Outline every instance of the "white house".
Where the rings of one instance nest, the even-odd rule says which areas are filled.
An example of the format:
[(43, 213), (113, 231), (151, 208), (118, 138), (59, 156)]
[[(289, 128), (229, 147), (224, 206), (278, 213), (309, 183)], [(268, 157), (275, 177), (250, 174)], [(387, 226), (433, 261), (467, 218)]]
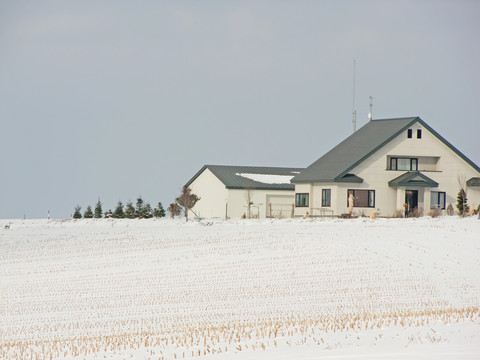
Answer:
[(254, 218), (277, 217), (291, 217), (293, 214), (295, 197), (294, 186), (290, 181), (294, 176), (299, 174), (302, 169), (296, 168), (254, 167), (209, 165), (204, 165), (186, 184), (200, 199), (194, 207), (190, 216), (206, 218), (216, 217), (233, 218), (250, 217)]
[(417, 208), (427, 212), (432, 208), (437, 207), (444, 209), (451, 203), (455, 209), (457, 195), (461, 184), (467, 189), (468, 204), (477, 207), (480, 202), (480, 168), (453, 146), (422, 120), (418, 117), (393, 119), (372, 120), (293, 178), (292, 182), (295, 186), (295, 216), (304, 216), (307, 211), (310, 216), (328, 213), (334, 215), (339, 215), (348, 211), (348, 198), (351, 193), (354, 197), (354, 213), (368, 215), (375, 210), (383, 216), (392, 216), (397, 210), (409, 212)]

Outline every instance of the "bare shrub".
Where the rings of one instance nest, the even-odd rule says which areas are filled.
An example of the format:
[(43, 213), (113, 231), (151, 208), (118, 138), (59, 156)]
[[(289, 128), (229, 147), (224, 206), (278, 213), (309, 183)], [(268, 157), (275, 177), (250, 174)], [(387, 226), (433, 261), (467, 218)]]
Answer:
[(423, 208), (414, 208), (413, 211), (410, 212), (409, 217), (417, 218), (422, 217), (423, 217)]
[(393, 218), (403, 218), (404, 216), (404, 210), (402, 209), (398, 209), (394, 211)]
[(454, 215), (454, 209), (452, 204), (451, 203), (447, 206), (446, 213), (447, 211), (447, 215), (451, 216)]
[(442, 210), (438, 207), (433, 207), (435, 208), (430, 209), (430, 213), (429, 213), (432, 218), (436, 218), (440, 216), (442, 214)]

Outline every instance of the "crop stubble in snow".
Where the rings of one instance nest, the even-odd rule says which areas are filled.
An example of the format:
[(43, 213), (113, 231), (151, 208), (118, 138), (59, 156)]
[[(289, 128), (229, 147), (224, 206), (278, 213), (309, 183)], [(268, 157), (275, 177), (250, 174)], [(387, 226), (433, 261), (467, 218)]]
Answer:
[[(10, 229), (0, 231), (0, 297), (1, 337), (0, 358), (24, 359), (77, 358), (94, 358), (98, 355), (120, 359), (132, 356), (155, 359), (175, 359), (222, 354), (218, 358), (248, 353), (273, 354), (280, 349), (308, 349), (309, 353), (322, 354), (336, 348), (351, 349), (396, 341), (407, 347), (418, 342), (447, 343), (455, 340), (440, 334), (445, 326), (456, 324), (465, 335), (461, 340), (468, 344), (480, 340), (479, 319), (480, 222), (469, 219), (445, 218), (426, 219), (330, 220), (233, 221), (210, 223), (186, 223), (169, 220), (144, 220), (14, 221)], [(402, 329), (420, 329), (406, 333)]]

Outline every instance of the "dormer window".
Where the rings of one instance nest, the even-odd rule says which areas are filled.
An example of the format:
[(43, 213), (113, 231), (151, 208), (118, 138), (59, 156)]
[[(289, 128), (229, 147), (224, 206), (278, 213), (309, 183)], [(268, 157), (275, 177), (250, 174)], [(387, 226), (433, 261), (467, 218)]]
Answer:
[(407, 158), (391, 157), (390, 160), (390, 170), (411, 171), (417, 171), (418, 169), (418, 159), (416, 158)]

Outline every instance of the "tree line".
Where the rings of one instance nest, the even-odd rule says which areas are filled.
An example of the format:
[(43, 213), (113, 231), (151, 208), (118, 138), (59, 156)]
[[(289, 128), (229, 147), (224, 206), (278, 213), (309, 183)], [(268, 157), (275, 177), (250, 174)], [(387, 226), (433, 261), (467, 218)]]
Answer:
[(103, 209), (103, 205), (99, 198), (93, 210), (90, 204), (83, 213), (81, 211), (81, 206), (77, 205), (74, 210), (73, 217), (74, 219), (87, 218), (125, 218), (129, 219), (140, 218), (150, 218), (154, 217), (158, 218), (165, 217), (166, 213), (160, 201), (157, 206), (158, 207), (152, 209), (150, 203), (144, 201), (142, 197), (138, 197), (135, 206), (129, 200), (125, 205), (119, 200), (114, 211), (109, 209), (104, 214)]
[[(117, 205), (114, 211), (110, 210), (103, 212), (103, 205), (99, 198), (93, 210), (90, 204), (82, 214), (80, 205), (78, 205), (74, 208), (73, 219), (90, 218), (125, 218), (129, 219), (142, 218), (161, 218), (166, 216), (166, 213), (160, 201), (156, 208), (152, 209), (151, 205), (143, 200), (141, 196), (137, 198), (135, 207), (131, 201), (127, 202), (125, 206), (121, 201), (118, 201)], [(200, 199), (197, 195), (193, 194), (190, 188), (185, 186), (182, 190), (181, 194), (176, 198), (174, 202), (169, 205), (168, 210), (172, 218), (181, 214), (182, 209), (187, 222), (188, 220), (188, 213)]]

